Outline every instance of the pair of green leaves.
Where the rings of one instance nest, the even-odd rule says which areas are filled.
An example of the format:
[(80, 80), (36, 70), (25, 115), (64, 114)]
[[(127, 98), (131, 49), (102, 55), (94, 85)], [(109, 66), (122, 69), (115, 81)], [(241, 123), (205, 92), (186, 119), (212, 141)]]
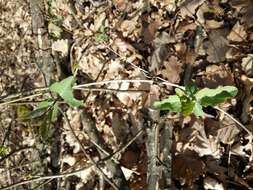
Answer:
[[(32, 111), (25, 109), (25, 111), (23, 107), (18, 107), (17, 111), (18, 111), (21, 120), (26, 121), (35, 121), (37, 125), (38, 123), (39, 129), (39, 133), (42, 138), (42, 139), (47, 140), (49, 136), (51, 123), (56, 121), (59, 110), (58, 104), (59, 104), (57, 100), (49, 99), (38, 104), (38, 106)], [(75, 99), (73, 94), (73, 90), (72, 88), (75, 82), (75, 80), (74, 76), (71, 76), (61, 81), (53, 83), (49, 88), (50, 91), (53, 92), (57, 93), (63, 100), (71, 106), (74, 107), (78, 107), (82, 105), (82, 101)]]
[(157, 101), (153, 104), (156, 109), (165, 110), (169, 110), (173, 112), (182, 112), (185, 116), (189, 115), (193, 112), (196, 116), (200, 116), (202, 117), (204, 116), (203, 107), (212, 106), (214, 106), (220, 103), (224, 102), (229, 98), (234, 97), (237, 93), (238, 91), (236, 87), (232, 86), (221, 86), (214, 89), (205, 88), (200, 90), (198, 90), (196, 86), (192, 84), (186, 86), (185, 90), (178, 88), (175, 89), (176, 95), (172, 95), (167, 98), (162, 100), (163, 101)]

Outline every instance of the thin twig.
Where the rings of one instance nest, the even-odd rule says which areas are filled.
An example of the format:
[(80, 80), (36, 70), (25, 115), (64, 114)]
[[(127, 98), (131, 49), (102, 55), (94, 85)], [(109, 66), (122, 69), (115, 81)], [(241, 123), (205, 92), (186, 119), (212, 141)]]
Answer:
[[(250, 144), (253, 145), (253, 136), (251, 132), (241, 123), (231, 115), (218, 107), (219, 106), (215, 106), (214, 108), (224, 114), (231, 119), (237, 124), (245, 131), (247, 132), (250, 138), (250, 142), (249, 142)], [(252, 146), (251, 147), (251, 152), (250, 161), (252, 161), (253, 159), (253, 146)]]
[(244, 130), (251, 136), (252, 136), (252, 133), (241, 123), (237, 120), (231, 115), (223, 110), (216, 106), (214, 108), (219, 111), (226, 115), (227, 116), (231, 119), (236, 123)]
[(149, 92), (149, 90), (138, 90), (132, 89), (124, 90), (118, 89), (102, 88), (90, 88), (82, 87), (80, 88), (75, 88), (75, 90), (80, 90), (94, 92), (102, 92), (100, 91), (105, 92), (119, 92), (132, 93), (145, 92)]
[(63, 116), (66, 121), (69, 128), (73, 136), (80, 146), (86, 158), (90, 160), (92, 164), (97, 168), (95, 169), (99, 169), (97, 170), (102, 173), (105, 179), (113, 188), (117, 190), (119, 189), (114, 182), (109, 179), (103, 171), (94, 160), (86, 151), (83, 145), (75, 133), (65, 113), (59, 108), (59, 110)]
[(74, 171), (66, 173), (56, 175), (46, 176), (42, 176), (27, 180), (26, 180), (9, 185), (5, 187), (1, 188), (1, 190), (6, 190), (20, 186), (26, 184), (38, 181), (52, 179), (60, 178), (65, 177), (76, 175), (81, 172), (91, 167), (92, 166), (94, 165), (92, 164), (89, 165), (89, 166), (81, 168), (81, 169)]
[(0, 103), (0, 106), (4, 106), (9, 104), (17, 102), (28, 99), (33, 98), (44, 95), (46, 93), (41, 92), (36, 94), (35, 94), (19, 98), (12, 100), (7, 100), (6, 102)]
[(97, 82), (95, 82), (84, 84), (74, 86), (73, 89), (79, 89), (88, 87), (92, 86), (101, 85), (115, 83), (121, 83), (125, 82), (130, 83), (146, 83), (153, 84), (154, 81), (152, 80), (141, 80), (135, 79), (131, 79), (129, 80), (112, 80)]

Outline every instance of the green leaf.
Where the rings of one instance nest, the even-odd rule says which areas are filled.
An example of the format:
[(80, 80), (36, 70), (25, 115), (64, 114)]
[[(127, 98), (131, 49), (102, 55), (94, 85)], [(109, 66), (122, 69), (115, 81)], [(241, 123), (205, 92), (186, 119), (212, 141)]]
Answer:
[(47, 108), (51, 106), (53, 106), (53, 107), (50, 112), (50, 115), (52, 111), (52, 116), (51, 121), (54, 122), (57, 120), (58, 110), (59, 112), (58, 107), (59, 109), (58, 103), (52, 100), (47, 100), (45, 101), (44, 101), (40, 103), (39, 104), (37, 108), (37, 109), (40, 108)]
[(42, 116), (46, 113), (48, 108), (47, 107), (43, 107), (41, 108), (36, 108), (35, 110), (31, 111), (22, 117), (23, 120), (31, 120)]
[(190, 97), (195, 97), (193, 96), (197, 93), (198, 89), (197, 87), (191, 80), (188, 85), (187, 84), (185, 90), (187, 95)]
[(177, 96), (178, 95), (180, 97), (186, 96), (185, 92), (181, 89), (180, 88), (176, 88), (175, 91)]
[(5, 146), (0, 146), (0, 156), (4, 156), (8, 154), (9, 150), (9, 148)]
[(182, 106), (182, 112), (184, 116), (187, 116), (191, 114), (193, 110), (195, 103), (195, 101), (190, 100), (190, 99), (185, 96), (180, 98)]
[(154, 106), (156, 109), (165, 110), (169, 110), (173, 112), (181, 112), (181, 106), (182, 108), (181, 102), (179, 96), (175, 95), (171, 95), (173, 96), (169, 96), (168, 98), (161, 101), (158, 101), (154, 102)]
[(197, 116), (203, 117), (205, 113), (203, 111), (202, 105), (197, 101), (196, 101), (193, 109), (192, 112)]
[(225, 87), (220, 87), (213, 89), (206, 88), (202, 89), (195, 94), (196, 98), (200, 103), (201, 105), (205, 107), (208, 106), (214, 106), (225, 101), (229, 98), (234, 97), (237, 93), (238, 91), (236, 87), (232, 86), (223, 86)]
[(72, 76), (69, 77), (59, 82), (56, 82), (52, 84), (49, 88), (52, 92), (55, 92), (59, 94), (70, 106), (74, 107), (78, 107), (82, 105), (82, 101), (78, 100), (74, 98), (73, 91), (72, 87), (75, 81), (75, 78)]

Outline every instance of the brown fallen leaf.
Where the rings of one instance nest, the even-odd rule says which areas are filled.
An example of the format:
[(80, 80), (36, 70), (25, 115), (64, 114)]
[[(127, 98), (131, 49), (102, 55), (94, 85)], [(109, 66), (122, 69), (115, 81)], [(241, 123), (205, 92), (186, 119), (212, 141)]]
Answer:
[(179, 180), (182, 186), (186, 186), (190, 189), (192, 189), (193, 186), (195, 181), (199, 179), (200, 177), (204, 175), (205, 171), (205, 166), (204, 162), (200, 159), (196, 153), (192, 151), (187, 151), (187, 152), (176, 155), (172, 161), (172, 175), (173, 179)]
[(253, 75), (253, 54), (248, 54), (247, 56), (242, 59), (242, 64), (241, 62), (242, 69), (246, 74), (248, 77), (252, 77)]
[(212, 63), (218, 63), (224, 61), (225, 61), (226, 51), (227, 53), (228, 47), (228, 41), (226, 38), (227, 34), (227, 30), (225, 29), (214, 29), (216, 30), (211, 30), (209, 34), (208, 35), (209, 40), (206, 42), (205, 42), (204, 46), (206, 47), (207, 51), (207, 60)]
[(214, 88), (218, 87), (220, 85), (224, 85), (222, 86), (229, 85), (234, 85), (233, 79), (233, 75), (230, 69), (227, 67), (220, 65), (219, 66), (215, 65), (211, 65), (206, 67), (206, 70), (203, 76), (202, 77), (203, 82), (205, 87)]
[(227, 39), (233, 42), (241, 42), (246, 40), (247, 36), (247, 34), (243, 25), (241, 25), (238, 21), (233, 27), (231, 31), (227, 37)]
[(162, 69), (157, 72), (157, 74), (161, 75), (162, 77), (172, 83), (179, 83), (180, 79), (180, 75), (183, 71), (183, 63), (179, 61), (177, 57), (173, 56), (170, 56), (168, 60), (164, 61)]
[(238, 11), (236, 12), (238, 12), (242, 15), (241, 19), (240, 19), (242, 23), (246, 25), (247, 27), (251, 27), (253, 23), (253, 1), (251, 0), (233, 0), (229, 1), (230, 5)]
[(253, 99), (252, 93), (251, 93), (253, 86), (253, 78), (250, 78), (245, 75), (242, 75), (241, 78), (242, 83), (244, 84), (243, 93), (241, 98), (242, 102), (242, 112), (240, 117), (243, 123), (245, 123), (249, 121), (252, 117), (250, 113), (251, 113), (252, 108), (250, 103)]
[(183, 2), (180, 7), (180, 13), (183, 18), (186, 18), (187, 16), (190, 17), (194, 17), (195, 12), (196, 14), (196, 9), (204, 3), (204, 0), (187, 0)]

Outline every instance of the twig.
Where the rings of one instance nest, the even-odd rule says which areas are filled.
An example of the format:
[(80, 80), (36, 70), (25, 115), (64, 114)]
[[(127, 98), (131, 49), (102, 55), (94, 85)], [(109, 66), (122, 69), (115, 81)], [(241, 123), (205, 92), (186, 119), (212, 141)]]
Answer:
[(100, 91), (105, 92), (119, 92), (132, 93), (145, 92), (149, 92), (149, 90), (138, 90), (132, 89), (126, 90), (116, 89), (100, 88), (91, 88), (87, 87), (89, 88), (83, 87), (85, 88), (81, 87), (83, 88), (75, 88), (75, 90), (80, 90), (94, 92), (102, 92)]
[[(92, 142), (92, 143), (96, 145), (96, 147), (99, 147), (98, 151), (100, 155), (102, 158), (108, 155), (108, 153), (106, 152), (110, 151), (108, 147), (106, 145), (103, 138), (102, 137), (96, 127), (95, 124), (90, 115), (86, 114), (85, 115), (82, 111), (81, 116), (81, 118), (83, 125), (84, 130), (89, 137), (89, 138)], [(110, 170), (112, 174), (112, 178), (115, 183), (119, 188), (121, 190), (128, 190), (130, 189), (128, 184), (123, 173), (117, 160), (116, 161), (108, 159), (109, 160), (105, 161), (106, 167)], [(108, 151), (104, 151), (107, 150), (109, 150)], [(102, 149), (103, 151), (100, 150)]]
[(159, 167), (157, 166), (158, 146), (159, 127), (157, 122), (159, 119), (159, 112), (151, 110), (152, 109), (143, 109), (144, 118), (145, 120), (144, 125), (146, 129), (146, 133), (147, 137), (146, 142), (146, 147), (148, 163), (147, 168), (147, 178), (148, 190), (156, 190), (158, 189), (159, 171)]
[(133, 80), (129, 79), (131, 80), (112, 80), (97, 82), (90, 83), (78, 85), (74, 86), (73, 89), (81, 89), (87, 87), (99, 85), (101, 85), (113, 83), (124, 83), (122, 82), (135, 83), (137, 82), (142, 83), (146, 83), (153, 84), (154, 81), (150, 80), (145, 80), (131, 79)]
[(24, 100), (31, 98), (33, 98), (44, 95), (46, 93), (41, 92), (36, 94), (35, 94), (19, 98), (12, 100), (7, 100), (6, 102), (0, 103), (0, 107), (3, 106), (13, 103)]
[(59, 107), (59, 110), (63, 116), (66, 121), (69, 128), (73, 136), (80, 146), (86, 158), (90, 160), (92, 164), (97, 168), (95, 169), (99, 169), (97, 170), (102, 173), (105, 179), (113, 188), (117, 190), (119, 189), (114, 182), (109, 179), (103, 171), (94, 160), (86, 151), (84, 147), (77, 136), (76, 135), (66, 115)]
[(6, 190), (20, 186), (26, 184), (38, 181), (51, 179), (51, 180), (53, 179), (65, 177), (72, 176), (77, 174), (87, 169), (92, 166), (94, 165), (92, 164), (88, 166), (75, 171), (70, 172), (57, 175), (45, 176), (37, 177), (32, 179), (26, 180), (13, 184), (6, 186), (0, 189), (2, 190)]
[(32, 90), (19, 92), (19, 93), (12, 94), (1, 96), (0, 99), (1, 101), (5, 100), (4, 101), (11, 99), (16, 98), (20, 96), (34, 94), (32, 93), (41, 92), (49, 89), (47, 88), (43, 87), (41, 88), (37, 88)]

